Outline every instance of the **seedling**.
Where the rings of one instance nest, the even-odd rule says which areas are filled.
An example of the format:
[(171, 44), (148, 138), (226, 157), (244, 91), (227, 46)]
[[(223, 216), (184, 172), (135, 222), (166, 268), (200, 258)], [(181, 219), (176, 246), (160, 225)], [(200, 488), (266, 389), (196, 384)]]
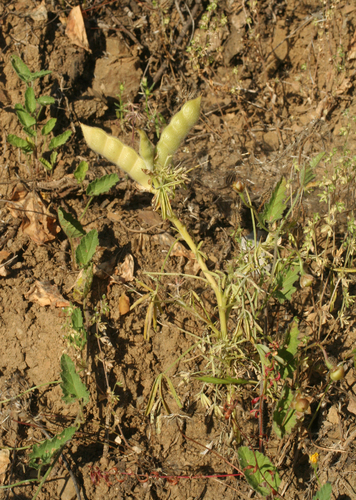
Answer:
[(47, 172), (52, 171), (56, 162), (58, 154), (55, 150), (66, 143), (71, 134), (70, 130), (54, 137), (48, 142), (50, 136), (57, 122), (57, 118), (49, 118), (47, 122), (40, 126), (40, 118), (43, 107), (55, 104), (55, 99), (50, 96), (41, 96), (36, 99), (34, 90), (32, 85), (35, 80), (52, 73), (48, 70), (43, 70), (38, 72), (32, 73), (24, 62), (16, 55), (12, 55), (11, 60), (13, 68), (20, 79), (25, 82), (27, 87), (25, 93), (25, 105), (19, 104), (15, 104), (15, 112), (22, 126), (26, 139), (21, 138), (10, 133), (7, 137), (7, 141), (12, 145), (18, 148), (25, 154), (26, 160), (32, 174), (39, 173), (39, 163), (44, 167)]

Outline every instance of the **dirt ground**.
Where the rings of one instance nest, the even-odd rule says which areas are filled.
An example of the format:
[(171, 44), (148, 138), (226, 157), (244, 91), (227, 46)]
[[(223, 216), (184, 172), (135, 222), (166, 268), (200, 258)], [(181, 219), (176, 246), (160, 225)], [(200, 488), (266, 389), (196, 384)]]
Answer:
[[(197, 240), (203, 240), (211, 269), (220, 270), (237, 250), (230, 235), (238, 225), (250, 226), (231, 186), (234, 179), (245, 182), (257, 206), (282, 176), (289, 177), (295, 160), (308, 161), (320, 152), (344, 147), (347, 126), (350, 156), (356, 154), (355, 132), (356, 4), (341, 0), (264, 0), (258, 1), (222, 0), (212, 15), (207, 1), (86, 1), (82, 6), (90, 51), (72, 43), (65, 22), (75, 2), (22, 0), (0, 1), (0, 124), (1, 128), (0, 249), (8, 252), (7, 274), (0, 278), (0, 400), (12, 398), (36, 385), (38, 389), (1, 406), (0, 446), (13, 447), (3, 485), (37, 477), (29, 467), (26, 447), (43, 440), (40, 425), (54, 436), (73, 421), (77, 409), (62, 402), (58, 381), (62, 352), (68, 352), (63, 307), (41, 306), (30, 293), (37, 280), (55, 285), (65, 300), (72, 301), (71, 288), (75, 280), (65, 235), (61, 231), (52, 241), (40, 244), (29, 237), (6, 206), (20, 180), (39, 192), (54, 215), (58, 207), (79, 215), (87, 200), (79, 190), (59, 183), (84, 159), (89, 163), (89, 180), (117, 171), (122, 179), (108, 194), (97, 198), (83, 220), (84, 230), (97, 229), (101, 248), (96, 262), (111, 262), (112, 269), (121, 264), (129, 253), (134, 257), (134, 279), (154, 288), (154, 278), (146, 273), (161, 271), (174, 231), (152, 214), (151, 194), (138, 192), (118, 168), (92, 153), (85, 144), (78, 122), (101, 127), (137, 147), (137, 128), (144, 128), (155, 141), (155, 117), (168, 119), (190, 98), (202, 95), (201, 118), (181, 148), (175, 160), (191, 170), (188, 188), (177, 192), (174, 208)], [(117, 305), (124, 291), (133, 305), (146, 291), (137, 281), (110, 283), (107, 275), (95, 277), (87, 311), (91, 315), (105, 293), (109, 311), (102, 319), (104, 340), (98, 340), (94, 324), (90, 329), (84, 380), (91, 394), (82, 428), (65, 452), (83, 499), (175, 499), (194, 500), (258, 498), (242, 477), (206, 478), (216, 474), (233, 474), (238, 463), (228, 422), (211, 413), (196, 400), (203, 384), (190, 376), (203, 368), (194, 350), (177, 359), (194, 344), (194, 336), (204, 336), (204, 325), (176, 305), (174, 300), (192, 286), (209, 306), (209, 295), (193, 281), (166, 276), (162, 282), (169, 297), (159, 317), (157, 330), (145, 341), (143, 334), (148, 303), (144, 301), (124, 316)], [(354, 371), (350, 368), (339, 392), (330, 394), (318, 417), (312, 438), (319, 448), (312, 448), (311, 438), (300, 433), (282, 441), (271, 434), (266, 452), (283, 478), (279, 497), (287, 499), (311, 499), (317, 488), (307, 456), (317, 450), (322, 457), (319, 479), (333, 483), (333, 499), (356, 499), (354, 430), (356, 412), (349, 406), (356, 396)], [(34, 180), (20, 154), (5, 141), (8, 134), (22, 134), (13, 106), (24, 101), (25, 84), (15, 75), (9, 57), (17, 53), (32, 71), (49, 70), (53, 72), (35, 83), (36, 95), (52, 95), (56, 101), (49, 113), (57, 119), (56, 136), (69, 128), (74, 133), (62, 149), (52, 174), (40, 170)], [(166, 387), (166, 398), (173, 414), (144, 415), (155, 378), (166, 369), (184, 406), (180, 411)], [(76, 499), (76, 493), (64, 463), (60, 459), (37, 499)], [(258, 425), (250, 413), (252, 394), (242, 392), (241, 425), (253, 443), (257, 443)], [(338, 358), (354, 347), (353, 311), (349, 312), (350, 324), (333, 333)], [(36, 491), (37, 482), (0, 492), (0, 498), (31, 499)], [(191, 263), (185, 256), (170, 256), (164, 270), (189, 274)], [(124, 84), (122, 99), (126, 107), (121, 122), (115, 113), (120, 83)], [(151, 477), (146, 482), (135, 474), (188, 476), (176, 482)], [(156, 83), (148, 98), (148, 118), (141, 82)], [(306, 200), (306, 213), (311, 215), (318, 205), (316, 192)], [(302, 299), (296, 299), (294, 313), (303, 318)], [(105, 375), (115, 398), (107, 399)], [(92, 471), (111, 471), (106, 481)], [(115, 470), (128, 473), (124, 483)], [(217, 454), (208, 453), (205, 446), (213, 447)], [(354, 208), (350, 197), (347, 209)]]

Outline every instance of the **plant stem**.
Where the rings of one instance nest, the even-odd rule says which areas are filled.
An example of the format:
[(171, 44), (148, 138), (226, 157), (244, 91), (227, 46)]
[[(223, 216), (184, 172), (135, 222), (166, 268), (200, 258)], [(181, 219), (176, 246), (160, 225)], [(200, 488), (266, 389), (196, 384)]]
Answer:
[(188, 232), (185, 225), (173, 214), (168, 217), (168, 218), (172, 224), (176, 227), (179, 233), (194, 254), (201, 269), (214, 292), (216, 297), (218, 306), (220, 323), (221, 337), (223, 339), (227, 339), (227, 333), (226, 302), (224, 295), (219, 285), (214, 278), (205, 263), (196, 245), (191, 237)]
[(88, 208), (94, 197), (95, 196), (91, 196), (88, 201), (80, 217), (79, 216), (79, 221), (83, 218)]

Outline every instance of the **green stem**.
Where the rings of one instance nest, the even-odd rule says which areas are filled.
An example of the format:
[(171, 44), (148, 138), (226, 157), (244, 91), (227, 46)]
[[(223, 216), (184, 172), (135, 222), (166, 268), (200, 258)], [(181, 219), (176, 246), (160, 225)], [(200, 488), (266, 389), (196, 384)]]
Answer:
[(227, 339), (227, 324), (226, 303), (224, 295), (221, 290), (218, 284), (212, 275), (202, 257), (196, 245), (191, 237), (188, 232), (185, 225), (173, 214), (168, 217), (168, 218), (172, 224), (174, 224), (178, 231), (181, 236), (188, 245), (191, 250), (194, 254), (201, 269), (214, 292), (217, 300), (218, 308), (219, 312), (221, 336), (223, 339)]
[(60, 457), (64, 447), (64, 445), (57, 454), (55, 458), (51, 464), (49, 468), (41, 480), (41, 481), (35, 494), (32, 498), (32, 500), (36, 500), (36, 499), (40, 492), (44, 483), (51, 472), (53, 470), (54, 466)]
[(83, 218), (88, 208), (94, 197), (95, 196), (91, 196), (88, 201), (80, 217), (79, 216), (79, 221)]

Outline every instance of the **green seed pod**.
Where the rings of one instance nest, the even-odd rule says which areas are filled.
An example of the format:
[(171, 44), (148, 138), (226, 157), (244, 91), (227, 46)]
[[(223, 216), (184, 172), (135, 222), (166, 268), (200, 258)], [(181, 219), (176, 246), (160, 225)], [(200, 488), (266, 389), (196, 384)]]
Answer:
[(148, 170), (153, 171), (154, 165), (154, 148), (146, 133), (142, 130), (138, 130), (139, 136), (140, 134), (139, 154), (140, 156), (144, 161)]
[(95, 152), (103, 156), (109, 161), (120, 167), (123, 170), (145, 190), (148, 191), (153, 191), (151, 183), (151, 177), (146, 174), (142, 171), (148, 168), (144, 160), (130, 147), (125, 145), (118, 139), (108, 134), (100, 128), (80, 124), (82, 129), (85, 140), (88, 146)]
[(330, 379), (335, 382), (340, 380), (344, 379), (345, 375), (345, 371), (343, 365), (338, 365), (340, 366), (336, 366), (333, 370), (330, 371)]
[(310, 405), (309, 401), (305, 398), (300, 398), (296, 400), (295, 407), (296, 411), (304, 413), (308, 410)]
[(163, 131), (160, 139), (157, 145), (157, 162), (164, 167), (168, 159), (174, 155), (183, 140), (198, 120), (200, 112), (200, 105), (201, 97), (186, 102), (180, 111), (174, 115), (169, 124)]

